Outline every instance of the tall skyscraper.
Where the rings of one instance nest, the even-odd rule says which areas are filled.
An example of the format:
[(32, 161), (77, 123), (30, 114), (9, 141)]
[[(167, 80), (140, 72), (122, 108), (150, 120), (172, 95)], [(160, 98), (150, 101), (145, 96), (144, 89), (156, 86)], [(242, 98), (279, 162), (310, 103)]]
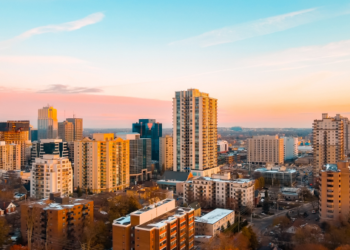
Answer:
[(74, 186), (79, 187), (85, 190), (89, 189), (92, 193), (108, 192), (122, 190), (129, 187), (129, 141), (119, 138), (115, 139), (113, 133), (107, 133), (105, 134), (93, 134), (93, 139), (86, 138), (74, 142)]
[(173, 169), (173, 139), (171, 136), (167, 135), (164, 137), (159, 138), (159, 165), (162, 172), (166, 171), (167, 170), (172, 171)]
[(327, 113), (323, 113), (322, 116), (322, 120), (314, 120), (313, 127), (313, 157), (314, 177), (318, 176), (319, 172), (325, 164), (334, 164), (345, 159), (345, 154), (349, 152), (349, 144), (350, 124), (348, 118), (342, 116), (338, 114), (334, 117), (329, 117)]
[(209, 94), (203, 93), (196, 89), (188, 89), (190, 90), (176, 92), (175, 98), (173, 98), (173, 137), (174, 163), (173, 165), (174, 171), (186, 172), (195, 171), (202, 171), (211, 169), (217, 167), (217, 99), (209, 97)]
[(263, 135), (261, 136), (254, 136), (247, 140), (247, 158), (249, 163), (262, 164), (270, 163), (277, 164), (284, 164), (284, 140), (277, 135), (275, 136)]
[(155, 121), (157, 120), (153, 119), (139, 119), (139, 122), (132, 125), (132, 132), (135, 132), (140, 134), (140, 138), (147, 138), (151, 139), (152, 143), (152, 160), (159, 161), (159, 138), (162, 137), (162, 124)]
[(51, 106), (46, 106), (48, 107), (42, 107), (44, 108), (38, 110), (38, 139), (57, 139), (58, 135), (58, 127), (57, 114), (57, 110), (55, 109)]
[(73, 125), (73, 141), (78, 140), (82, 140), (83, 138), (83, 119), (81, 118), (69, 118), (65, 119), (69, 122), (71, 122)]
[(287, 161), (293, 160), (297, 158), (298, 156), (298, 138), (296, 137), (282, 137), (282, 138), (284, 141), (284, 160)]
[(73, 123), (67, 121), (63, 121), (58, 123), (58, 137), (64, 141), (65, 142), (73, 142), (74, 140), (74, 127)]

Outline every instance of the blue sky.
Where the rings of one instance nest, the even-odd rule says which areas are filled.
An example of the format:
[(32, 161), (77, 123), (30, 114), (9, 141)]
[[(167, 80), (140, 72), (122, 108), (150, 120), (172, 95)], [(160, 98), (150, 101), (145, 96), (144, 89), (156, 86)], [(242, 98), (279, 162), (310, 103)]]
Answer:
[(218, 99), (221, 118), (218, 123), (224, 126), (236, 125), (249, 126), (288, 126), (307, 127), (312, 116), (317, 118), (320, 112), (350, 112), (350, 102), (345, 94), (349, 90), (350, 42), (350, 3), (346, 1), (186, 1), (80, 1), (76, 0), (62, 1), (0, 0), (0, 87), (3, 91), (37, 93), (112, 95), (170, 101), (176, 91), (194, 87)]

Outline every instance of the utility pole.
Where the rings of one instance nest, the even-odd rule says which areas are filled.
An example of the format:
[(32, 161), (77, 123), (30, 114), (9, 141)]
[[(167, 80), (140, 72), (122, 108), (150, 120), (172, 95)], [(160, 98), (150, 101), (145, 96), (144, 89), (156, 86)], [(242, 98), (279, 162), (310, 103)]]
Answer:
[(239, 211), (238, 224), (238, 233), (240, 230), (240, 211)]

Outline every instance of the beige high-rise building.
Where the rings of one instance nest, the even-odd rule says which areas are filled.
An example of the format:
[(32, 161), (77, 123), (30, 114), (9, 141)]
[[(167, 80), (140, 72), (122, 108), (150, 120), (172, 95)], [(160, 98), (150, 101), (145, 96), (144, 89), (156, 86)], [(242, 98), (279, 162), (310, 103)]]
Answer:
[(322, 167), (327, 164), (334, 164), (345, 159), (345, 154), (349, 152), (349, 134), (350, 124), (348, 118), (342, 116), (338, 114), (334, 117), (329, 117), (327, 113), (323, 113), (322, 116), (322, 120), (314, 120), (313, 127), (313, 168), (314, 176), (317, 177)]
[(50, 193), (56, 192), (60, 192), (62, 196), (67, 197), (73, 193), (73, 172), (71, 164), (67, 158), (56, 155), (44, 155), (43, 158), (36, 158), (34, 163), (32, 164), (31, 175), (31, 187), (30, 196), (38, 199), (49, 198)]
[(164, 137), (160, 137), (159, 140), (159, 164), (160, 168), (163, 172), (167, 170), (173, 171), (173, 137), (167, 135)]
[(320, 188), (319, 210), (321, 221), (326, 221), (339, 223), (341, 219), (342, 220), (348, 221), (348, 217), (350, 212), (350, 190), (349, 186), (350, 178), (349, 163), (345, 161), (341, 161), (336, 164), (326, 164), (325, 169), (320, 171), (320, 182), (319, 190)]
[(85, 138), (82, 140), (74, 142), (74, 187), (79, 187), (85, 190), (89, 189), (92, 193), (108, 192), (113, 191), (122, 190), (129, 186), (129, 173), (130, 169), (129, 158), (129, 140), (124, 140), (120, 138), (115, 139), (113, 133), (107, 133), (105, 134), (93, 134), (93, 139)]
[(264, 135), (262, 136), (254, 136), (251, 138), (247, 139), (247, 159), (249, 163), (260, 164), (272, 163), (275, 164), (284, 164), (284, 140), (277, 135), (275, 136)]
[(176, 92), (173, 102), (173, 162), (173, 170), (181, 172), (201, 171), (217, 167), (217, 99), (209, 97), (209, 94), (203, 93), (196, 89), (188, 89), (190, 90)]
[(4, 171), (15, 170), (21, 170), (21, 146), (16, 144), (6, 144), (6, 142), (2, 141), (0, 141), (0, 170), (6, 170)]
[(63, 142), (73, 142), (74, 140), (74, 127), (73, 123), (66, 121), (62, 122), (59, 122), (58, 125), (58, 138), (62, 139)]
[(71, 122), (73, 125), (73, 141), (78, 140), (82, 140), (83, 138), (83, 119), (81, 118), (69, 118), (65, 119), (69, 122)]
[(57, 139), (58, 135), (58, 127), (57, 114), (57, 110), (51, 106), (46, 106), (48, 107), (42, 107), (44, 108), (38, 110), (38, 139)]

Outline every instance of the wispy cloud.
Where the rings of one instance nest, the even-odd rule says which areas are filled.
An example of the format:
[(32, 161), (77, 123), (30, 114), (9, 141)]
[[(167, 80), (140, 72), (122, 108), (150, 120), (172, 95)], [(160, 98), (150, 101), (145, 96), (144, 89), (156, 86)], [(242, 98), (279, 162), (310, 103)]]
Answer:
[(227, 27), (207, 32), (200, 35), (177, 41), (170, 43), (170, 45), (196, 45), (202, 47), (207, 47), (220, 44), (229, 43), (250, 38), (269, 34), (285, 30), (305, 24), (315, 21), (321, 18), (322, 14), (318, 11), (318, 7), (309, 9), (298, 11), (276, 16), (270, 17), (249, 22)]
[(71, 87), (67, 85), (59, 84), (53, 84), (55, 85), (51, 85), (46, 89), (37, 92), (40, 93), (53, 93), (66, 94), (70, 94), (95, 93), (99, 93), (103, 92), (103, 90), (99, 88), (78, 87)]
[(86, 63), (88, 62), (77, 58), (66, 56), (0, 56), (0, 63), (24, 64), (73, 64)]
[(88, 25), (94, 24), (99, 22), (104, 18), (104, 14), (100, 12), (89, 15), (89, 16), (86, 17), (79, 20), (74, 21), (61, 24), (43, 26), (31, 29), (11, 39), (0, 42), (0, 49), (2, 49), (7, 48), (11, 46), (15, 43), (25, 40), (33, 36), (42, 34), (47, 33), (53, 33), (67, 31), (72, 31), (77, 30)]

